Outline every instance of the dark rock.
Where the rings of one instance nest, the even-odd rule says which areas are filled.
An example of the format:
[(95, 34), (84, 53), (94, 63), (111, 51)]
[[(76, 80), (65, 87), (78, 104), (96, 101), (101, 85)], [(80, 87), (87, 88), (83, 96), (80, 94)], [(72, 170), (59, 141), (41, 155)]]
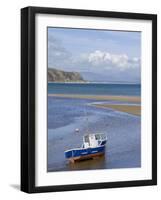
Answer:
[(67, 72), (60, 70), (59, 70), (52, 68), (48, 68), (48, 82), (85, 82), (83, 78), (80, 74), (81, 73), (75, 72)]

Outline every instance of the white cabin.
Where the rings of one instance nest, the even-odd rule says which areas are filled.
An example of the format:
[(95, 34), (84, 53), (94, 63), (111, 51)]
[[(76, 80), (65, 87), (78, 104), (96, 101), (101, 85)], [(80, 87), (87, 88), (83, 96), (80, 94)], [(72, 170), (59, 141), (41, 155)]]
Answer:
[(83, 139), (83, 147), (85, 148), (87, 148), (92, 147), (90, 148), (94, 147), (98, 147), (102, 141), (106, 141), (107, 139), (106, 135), (101, 133), (98, 133), (94, 134), (89, 134), (84, 136)]

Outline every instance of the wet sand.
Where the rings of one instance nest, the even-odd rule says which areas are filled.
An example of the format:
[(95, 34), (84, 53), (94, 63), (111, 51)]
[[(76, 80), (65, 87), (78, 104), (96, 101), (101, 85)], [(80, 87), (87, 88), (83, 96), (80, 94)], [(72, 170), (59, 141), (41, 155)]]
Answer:
[[(139, 104), (141, 102), (141, 98), (137, 96), (122, 96), (104, 95), (84, 95), (66, 94), (48, 94), (48, 96), (58, 97), (65, 98), (83, 99), (98, 100), (106, 101), (104, 100), (110, 101), (117, 101), (130, 103), (134, 103)], [(120, 104), (109, 104), (104, 103), (100, 104), (92, 104), (93, 106), (101, 108), (109, 108), (123, 112), (125, 112), (131, 114), (140, 116), (141, 114), (141, 106), (139, 105)]]
[(91, 104), (93, 105), (100, 108), (109, 108), (123, 112), (125, 112), (131, 114), (140, 116), (141, 114), (141, 106), (139, 105), (125, 105), (109, 104), (98, 104), (100, 105), (96, 104)]
[(108, 100), (117, 101), (121, 101), (125, 102), (124, 101), (132, 103), (139, 103), (141, 102), (141, 98), (137, 96), (122, 96), (106, 95), (85, 95), (69, 94), (48, 94), (48, 96), (58, 97), (67, 98), (73, 98), (84, 99), (99, 100)]

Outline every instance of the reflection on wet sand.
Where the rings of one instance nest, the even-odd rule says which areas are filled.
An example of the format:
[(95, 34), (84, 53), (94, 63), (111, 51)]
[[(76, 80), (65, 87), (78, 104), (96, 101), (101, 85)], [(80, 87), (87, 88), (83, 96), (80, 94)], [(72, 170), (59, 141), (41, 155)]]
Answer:
[(69, 169), (72, 170), (80, 170), (88, 168), (89, 169), (102, 169), (100, 168), (104, 169), (106, 165), (106, 157), (103, 155), (99, 157), (96, 157), (93, 159), (78, 161), (73, 163), (69, 162), (66, 163), (68, 164), (66, 164)]

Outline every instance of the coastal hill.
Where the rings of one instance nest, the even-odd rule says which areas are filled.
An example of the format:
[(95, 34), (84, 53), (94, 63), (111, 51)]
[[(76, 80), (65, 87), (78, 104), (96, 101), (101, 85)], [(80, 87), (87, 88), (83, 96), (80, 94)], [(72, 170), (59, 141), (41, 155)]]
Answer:
[(59, 70), (52, 68), (48, 68), (48, 82), (85, 82), (85, 81), (81, 75), (79, 74), (81, 73), (75, 72), (67, 72), (60, 70)]

